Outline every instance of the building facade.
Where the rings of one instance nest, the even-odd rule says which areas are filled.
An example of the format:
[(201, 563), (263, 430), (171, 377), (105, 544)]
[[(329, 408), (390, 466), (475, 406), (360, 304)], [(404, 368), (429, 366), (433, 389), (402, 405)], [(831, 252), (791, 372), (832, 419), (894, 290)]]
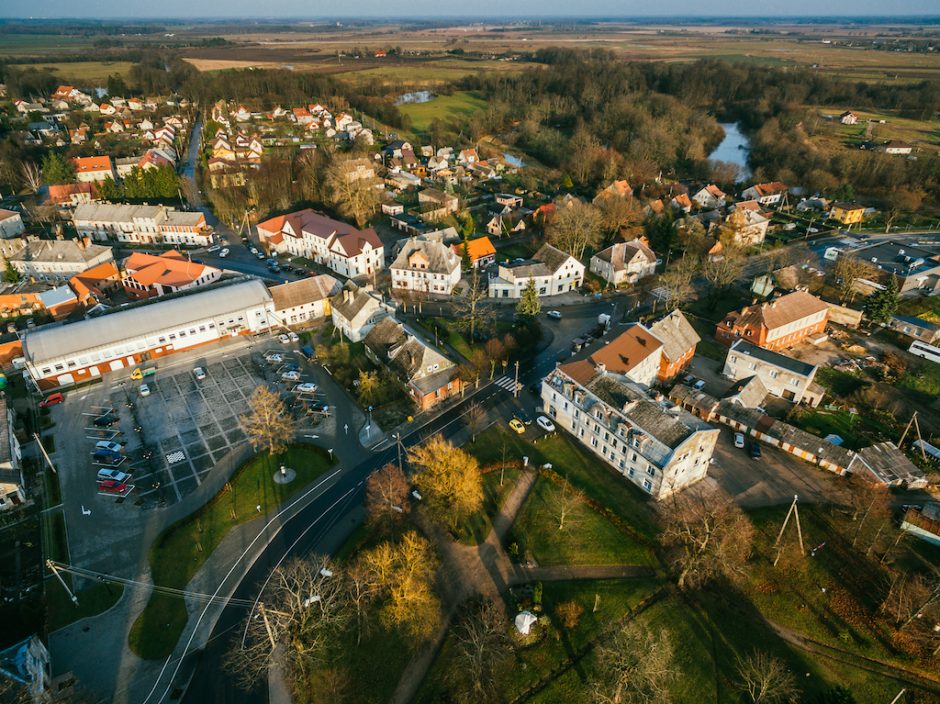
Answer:
[(421, 292), (435, 294), (448, 294), (459, 284), (461, 276), (461, 258), (449, 247), (442, 242), (413, 238), (403, 245), (397, 257), (390, 267), (392, 290)]
[(638, 238), (628, 242), (619, 242), (595, 254), (590, 261), (590, 271), (604, 279), (614, 286), (619, 286), (625, 284), (634, 284), (641, 279), (655, 274), (656, 268), (656, 256), (650, 248)]
[(162, 244), (208, 246), (212, 241), (212, 231), (201, 212), (182, 212), (163, 206), (116, 204), (84, 204), (76, 207), (72, 219), (79, 236), (86, 236), (100, 242), (114, 241), (143, 244)]
[(287, 327), (302, 326), (330, 317), (332, 312), (330, 297), (336, 294), (341, 288), (340, 282), (332, 276), (325, 274), (275, 286), (270, 289), (274, 304), (274, 316), (278, 323)]
[(86, 239), (64, 240), (42, 240), (30, 239), (22, 249), (8, 257), (8, 261), (21, 276), (43, 280), (52, 280), (67, 279), (106, 262), (113, 262), (113, 255), (110, 247), (90, 243)]
[(577, 290), (582, 285), (585, 268), (581, 262), (549, 244), (544, 244), (531, 259), (518, 263), (499, 264), (497, 275), (489, 277), (488, 288), (489, 297), (516, 299), (520, 298), (529, 281), (533, 281), (539, 296), (550, 296)]
[(20, 213), (15, 211), (0, 208), (0, 238), (7, 239), (18, 236), (26, 230)]
[(740, 338), (765, 349), (780, 350), (798, 344), (810, 336), (824, 332), (829, 316), (829, 309), (826, 303), (804, 291), (796, 291), (765, 303), (761, 303), (728, 313), (716, 329), (716, 340), (730, 346)]
[(745, 340), (738, 340), (732, 345), (727, 354), (722, 374), (729, 379), (737, 381), (757, 376), (761, 381), (768, 392), (793, 403), (805, 403), (814, 407), (821, 401), (823, 393), (821, 387), (814, 383), (817, 367), (776, 352), (758, 347)]

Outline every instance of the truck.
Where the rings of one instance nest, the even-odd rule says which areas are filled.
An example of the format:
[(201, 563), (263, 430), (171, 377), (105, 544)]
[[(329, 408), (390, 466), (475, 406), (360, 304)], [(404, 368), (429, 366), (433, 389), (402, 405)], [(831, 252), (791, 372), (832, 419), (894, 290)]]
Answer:
[(146, 377), (154, 376), (156, 372), (156, 367), (150, 367), (146, 368), (137, 368), (132, 372), (131, 377), (132, 380), (141, 380)]

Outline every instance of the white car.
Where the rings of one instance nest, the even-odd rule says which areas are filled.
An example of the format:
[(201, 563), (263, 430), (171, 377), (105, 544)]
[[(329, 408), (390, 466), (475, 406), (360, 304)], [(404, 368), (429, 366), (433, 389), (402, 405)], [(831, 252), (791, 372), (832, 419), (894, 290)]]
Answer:
[(98, 470), (97, 475), (97, 481), (106, 481), (108, 480), (123, 483), (130, 478), (130, 474), (114, 469), (103, 468)]
[(547, 317), (557, 320), (561, 320), (562, 316), (561, 312), (556, 310), (551, 310), (546, 313)]
[(288, 333), (291, 342), (298, 342), (300, 338), (299, 338), (298, 334), (292, 331)]
[(227, 257), (230, 251), (228, 248), (223, 248), (219, 253), (218, 257), (223, 258)]
[(258, 260), (262, 260), (266, 259), (265, 253), (261, 252), (257, 252), (255, 255)]
[(151, 392), (149, 386), (146, 384), (141, 384), (139, 388), (139, 393), (141, 397), (145, 397), (149, 396)]
[(258, 255), (259, 252), (258, 252), (257, 248), (252, 246), (249, 250), (252, 255)]
[(206, 378), (206, 374), (205, 370), (201, 367), (197, 367), (193, 369), (193, 373), (196, 380), (201, 381)]
[(279, 353), (269, 353), (264, 357), (267, 362), (274, 364), (283, 362), (283, 356)]
[(207, 248), (206, 252), (215, 252), (220, 250), (221, 246), (217, 244), (216, 244)]
[(307, 382), (298, 384), (291, 390), (296, 393), (313, 393), (317, 391), (317, 386), (315, 383)]
[(296, 371), (286, 371), (281, 374), (280, 378), (285, 381), (300, 381), (301, 376), (300, 372)]
[(550, 419), (543, 415), (537, 416), (536, 422), (538, 426), (547, 432), (554, 432), (556, 428), (554, 424)]
[(743, 433), (737, 432), (734, 436), (734, 447), (742, 449), (745, 447), (745, 437)]
[(278, 337), (279, 342), (283, 344), (289, 344), (291, 340), (290, 341), (290, 337), (286, 334), (280, 334)]
[(114, 453), (119, 453), (124, 447), (120, 444), (115, 442), (109, 441), (98, 441), (95, 446), (96, 450), (103, 450)]

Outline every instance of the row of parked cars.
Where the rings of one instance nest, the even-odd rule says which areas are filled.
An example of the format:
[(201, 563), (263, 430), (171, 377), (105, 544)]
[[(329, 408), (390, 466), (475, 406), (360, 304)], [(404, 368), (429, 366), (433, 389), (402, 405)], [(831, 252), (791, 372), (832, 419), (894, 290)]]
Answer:
[[(96, 440), (92, 455), (92, 461), (97, 467), (96, 477), (97, 489), (99, 493), (121, 496), (126, 495), (132, 487), (130, 486), (131, 474), (121, 468), (127, 460), (122, 444), (113, 439)], [(107, 410), (92, 419), (92, 426), (97, 431), (104, 431), (110, 429), (119, 424), (119, 419), (112, 408)]]

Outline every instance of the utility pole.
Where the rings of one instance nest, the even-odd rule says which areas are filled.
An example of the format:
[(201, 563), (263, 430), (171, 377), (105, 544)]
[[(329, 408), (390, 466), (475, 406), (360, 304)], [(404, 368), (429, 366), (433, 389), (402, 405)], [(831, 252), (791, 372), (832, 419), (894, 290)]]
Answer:
[(773, 565), (776, 566), (780, 558), (782, 551), (780, 544), (781, 539), (792, 515), (796, 516), (795, 517), (798, 537), (801, 555), (805, 557), (805, 551), (803, 543), (800, 521), (798, 511), (798, 495), (795, 494), (793, 500), (774, 544), (774, 546), (777, 550), (777, 554), (775, 559)]
[(259, 602), (258, 606), (258, 610), (263, 619), (265, 627), (272, 649), (275, 649), (277, 646), (267, 615), (264, 604)]
[(519, 383), (518, 385), (519, 369), (519, 363), (518, 359), (515, 363), (515, 372), (513, 392), (513, 397), (517, 399), (518, 393), (518, 389)]
[(53, 573), (67, 593), (68, 593), (69, 597), (73, 604), (78, 605), (78, 599), (65, 582), (58, 570), (56, 566), (51, 560), (47, 560), (46, 565)]
[(911, 418), (902, 434), (902, 435), (898, 443), (898, 448), (901, 449), (907, 434), (913, 424), (916, 431), (918, 439), (920, 442), (919, 448), (921, 452), (923, 460), (927, 462), (926, 453), (923, 444), (923, 438), (919, 427), (919, 423), (917, 419), (918, 411), (914, 411)]

